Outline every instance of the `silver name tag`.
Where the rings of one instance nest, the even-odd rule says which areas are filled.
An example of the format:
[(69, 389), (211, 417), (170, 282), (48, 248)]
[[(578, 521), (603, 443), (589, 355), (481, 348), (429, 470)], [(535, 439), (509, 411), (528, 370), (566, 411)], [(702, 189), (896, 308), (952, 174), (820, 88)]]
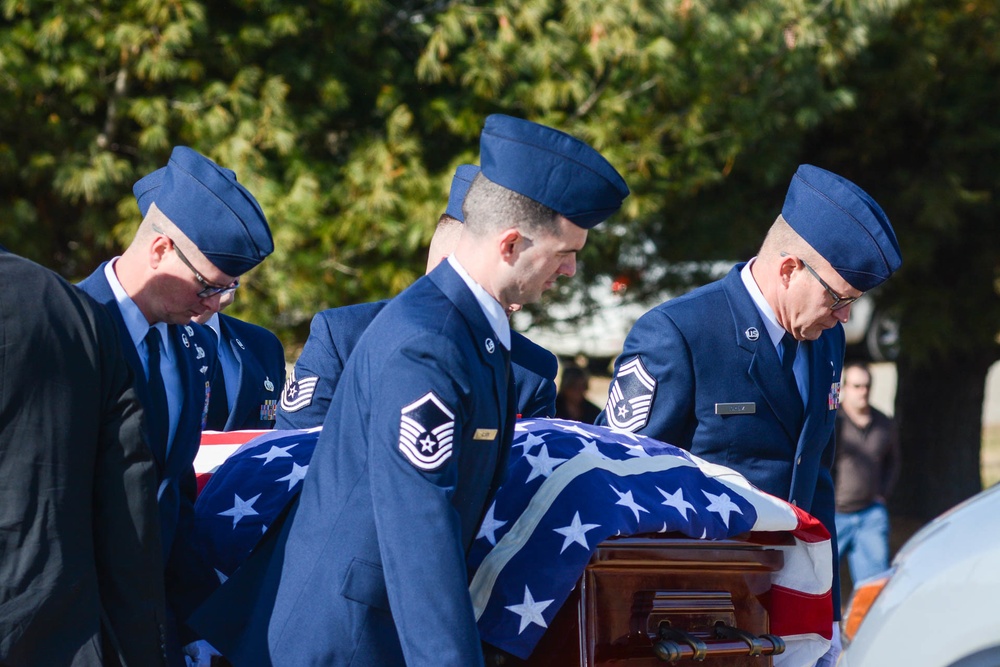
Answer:
[(715, 415), (732, 415), (755, 414), (756, 410), (756, 406), (754, 402), (742, 402), (738, 403), (715, 403)]

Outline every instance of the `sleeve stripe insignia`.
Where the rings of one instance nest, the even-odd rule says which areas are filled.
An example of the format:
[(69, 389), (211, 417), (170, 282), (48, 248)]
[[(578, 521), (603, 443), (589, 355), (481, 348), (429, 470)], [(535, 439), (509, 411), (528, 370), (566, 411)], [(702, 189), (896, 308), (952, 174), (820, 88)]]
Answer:
[(638, 356), (620, 367), (611, 388), (605, 411), (609, 424), (617, 430), (636, 431), (646, 425), (657, 384)]
[(455, 425), (453, 412), (431, 391), (416, 401), (402, 408), (400, 426), (399, 449), (408, 461), (416, 468), (425, 471), (432, 471), (443, 465), (451, 456), (453, 449), (453, 442)]
[(289, 382), (282, 393), (281, 398), (281, 408), (287, 412), (295, 412), (310, 405), (319, 378), (316, 376), (311, 376)]

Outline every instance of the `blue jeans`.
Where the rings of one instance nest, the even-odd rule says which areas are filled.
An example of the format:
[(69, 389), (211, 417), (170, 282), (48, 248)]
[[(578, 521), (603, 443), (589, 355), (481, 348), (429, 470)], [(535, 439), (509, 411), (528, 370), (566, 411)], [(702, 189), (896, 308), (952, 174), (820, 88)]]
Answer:
[(889, 541), (889, 516), (885, 507), (881, 502), (876, 502), (864, 509), (853, 513), (836, 513), (835, 518), (838, 546), (841, 558), (847, 556), (852, 580), (856, 583), (876, 575), (888, 569)]

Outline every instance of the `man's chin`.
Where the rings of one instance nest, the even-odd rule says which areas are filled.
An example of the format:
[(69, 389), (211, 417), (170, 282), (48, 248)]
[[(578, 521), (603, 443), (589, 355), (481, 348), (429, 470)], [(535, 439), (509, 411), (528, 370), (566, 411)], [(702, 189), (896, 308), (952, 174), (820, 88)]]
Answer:
[(187, 311), (183, 313), (168, 316), (164, 321), (169, 324), (174, 325), (184, 325), (192, 323), (197, 323), (199, 317), (209, 315), (206, 313), (202, 313), (196, 314), (196, 311)]

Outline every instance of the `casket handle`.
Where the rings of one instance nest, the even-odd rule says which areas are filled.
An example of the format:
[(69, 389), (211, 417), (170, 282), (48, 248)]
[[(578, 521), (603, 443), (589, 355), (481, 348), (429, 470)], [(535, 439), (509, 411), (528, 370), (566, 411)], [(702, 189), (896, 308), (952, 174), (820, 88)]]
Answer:
[(693, 635), (671, 625), (670, 621), (661, 621), (658, 627), (658, 636), (660, 640), (654, 644), (654, 651), (660, 659), (669, 662), (674, 662), (680, 658), (682, 654), (679, 644), (684, 644), (690, 647), (693, 653), (691, 659), (697, 661), (703, 661), (707, 655), (708, 649), (706, 643)]
[(749, 651), (748, 655), (752, 657), (760, 656), (763, 649), (761, 639), (748, 632), (738, 628), (721, 623), (717, 623), (714, 627), (715, 638), (731, 640), (740, 640), (744, 642), (748, 645)]
[[(745, 655), (752, 657), (782, 654), (785, 650), (785, 643), (780, 637), (770, 634), (755, 635), (739, 628), (719, 622), (712, 627), (709, 640), (703, 640), (693, 634), (675, 627), (668, 621), (661, 621), (658, 627), (657, 640), (653, 645), (654, 653), (661, 661), (675, 663), (683, 658), (701, 662), (708, 656)], [(746, 649), (739, 649), (740, 643), (746, 644)]]

